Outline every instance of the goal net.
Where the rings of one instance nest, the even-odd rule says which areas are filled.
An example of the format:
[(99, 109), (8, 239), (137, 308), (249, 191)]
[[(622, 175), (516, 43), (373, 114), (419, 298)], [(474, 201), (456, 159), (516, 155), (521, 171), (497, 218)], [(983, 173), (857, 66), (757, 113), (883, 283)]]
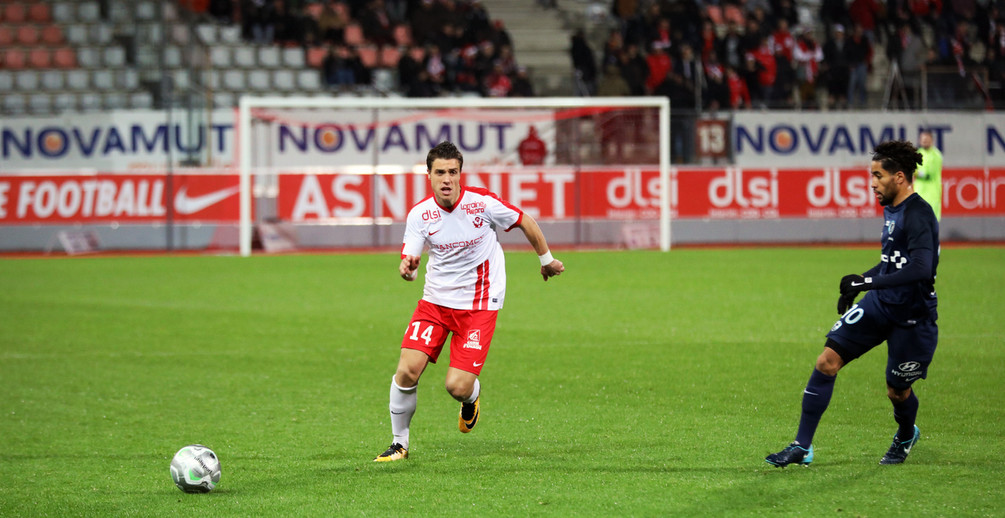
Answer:
[[(538, 219), (551, 244), (564, 246), (655, 248), (670, 249), (669, 103), (666, 98), (402, 99), (263, 97), (245, 96), (240, 99), (238, 122), (240, 185), (240, 253), (247, 256), (254, 250), (399, 247), (408, 209), (431, 194), (424, 161), (428, 150), (443, 140), (451, 140), (463, 154), (462, 185), (487, 188)], [(500, 236), (501, 242), (516, 241), (523, 236)]]

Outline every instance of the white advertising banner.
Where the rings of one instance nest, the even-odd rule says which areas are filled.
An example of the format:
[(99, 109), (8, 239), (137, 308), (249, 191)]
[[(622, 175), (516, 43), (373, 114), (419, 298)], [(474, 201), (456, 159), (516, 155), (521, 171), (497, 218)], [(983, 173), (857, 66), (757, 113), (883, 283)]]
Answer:
[[(253, 124), (253, 166), (271, 168), (309, 167), (321, 168), (382, 165), (409, 170), (424, 163), (427, 151), (444, 139), (454, 142), (465, 157), (465, 165), (520, 164), (548, 165), (554, 163), (555, 137), (554, 113), (547, 110), (523, 110), (502, 114), (485, 111), (437, 110), (433, 113), (410, 110), (261, 110), (255, 110), (255, 117), (268, 124)], [(140, 111), (125, 110), (82, 115), (10, 118), (0, 122), (0, 172), (66, 170), (76, 169), (111, 172), (137, 172), (147, 169), (163, 170), (170, 160), (176, 166), (188, 163), (207, 167), (224, 168), (236, 166), (236, 110), (215, 110), (188, 117), (184, 112)]]
[(132, 172), (148, 169), (163, 171), (170, 160), (176, 165), (191, 162), (204, 166), (226, 167), (233, 165), (235, 140), (233, 110), (218, 110), (199, 113), (191, 117), (180, 111), (124, 110), (81, 114), (67, 114), (45, 117), (20, 117), (4, 118), (0, 124), (0, 172), (79, 169), (87, 171)]
[[(452, 140), (464, 154), (467, 166), (503, 164), (553, 165), (556, 136), (552, 112), (545, 110), (521, 110), (501, 118), (496, 114), (482, 112), (482, 119), (464, 111), (447, 109), (423, 114), (414, 110), (381, 110), (375, 113), (370, 110), (256, 110), (256, 118), (270, 123), (253, 125), (254, 166), (270, 168), (321, 168), (380, 165), (408, 170), (423, 163), (427, 150), (441, 140)], [(188, 115), (181, 111), (128, 110), (43, 117), (15, 117), (0, 119), (0, 172), (71, 170), (114, 172), (162, 171), (169, 164), (224, 168), (236, 166), (236, 110), (222, 109)], [(889, 138), (916, 141), (920, 128), (931, 129), (947, 167), (1005, 167), (1005, 114), (944, 112), (785, 112), (736, 111), (728, 141), (738, 167), (804, 168), (809, 167), (867, 167), (873, 146)]]
[(886, 140), (899, 139), (917, 142), (919, 132), (923, 127), (932, 130), (936, 147), (942, 151), (945, 166), (966, 167), (1005, 166), (1005, 114), (945, 112), (865, 112), (851, 111), (831, 112), (737, 111), (734, 116), (731, 136), (735, 165), (743, 167), (868, 167), (872, 150), (876, 144)]

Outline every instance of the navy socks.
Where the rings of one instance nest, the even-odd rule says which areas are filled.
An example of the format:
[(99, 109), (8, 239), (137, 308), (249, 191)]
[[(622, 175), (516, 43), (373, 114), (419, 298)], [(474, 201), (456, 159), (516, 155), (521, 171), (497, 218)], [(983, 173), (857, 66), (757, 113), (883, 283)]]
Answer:
[[(823, 414), (827, 408), (832, 395), (836, 376), (827, 376), (814, 368), (804, 392), (802, 402), (802, 411), (796, 440), (803, 448), (809, 448), (818, 425)], [(911, 424), (913, 434), (913, 417)]]
[(913, 390), (912, 389), (910, 396), (904, 401), (900, 403), (894, 403), (894, 417), (899, 426), (896, 438), (900, 441), (908, 441), (914, 437), (914, 427), (919, 406), (919, 402)]

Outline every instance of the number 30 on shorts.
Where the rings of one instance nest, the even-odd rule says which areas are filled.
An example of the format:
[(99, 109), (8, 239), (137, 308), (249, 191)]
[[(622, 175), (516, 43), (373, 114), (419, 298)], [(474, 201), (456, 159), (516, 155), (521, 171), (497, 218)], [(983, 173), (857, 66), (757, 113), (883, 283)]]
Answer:
[(835, 324), (830, 331), (834, 331), (840, 328), (844, 324), (852, 325), (858, 322), (864, 316), (864, 311), (858, 304), (854, 304)]

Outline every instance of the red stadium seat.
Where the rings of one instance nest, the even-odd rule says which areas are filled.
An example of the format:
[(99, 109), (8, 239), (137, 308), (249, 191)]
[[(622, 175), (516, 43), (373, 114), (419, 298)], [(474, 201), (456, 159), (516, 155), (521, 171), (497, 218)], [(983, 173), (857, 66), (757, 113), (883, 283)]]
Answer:
[(408, 53), (416, 62), (421, 63), (425, 60), (425, 52), (423, 48), (417, 46), (410, 49)]
[(404, 24), (401, 24), (394, 27), (393, 34), (395, 42), (399, 46), (410, 46), (412, 42), (411, 30), (409, 26)]
[(57, 25), (48, 25), (43, 28), (41, 38), (44, 43), (51, 45), (58, 45), (64, 43), (64, 36), (61, 27)]
[(396, 47), (386, 46), (382, 48), (380, 55), (380, 66), (390, 68), (396, 68), (401, 57), (401, 51)]
[(28, 10), (28, 20), (37, 23), (50, 23), (52, 20), (51, 8), (49, 4), (44, 2), (36, 2), (31, 4)]
[(2, 10), (2, 15), (0, 15), (0, 19), (6, 22), (17, 23), (22, 23), (26, 21), (27, 17), (27, 12), (23, 4), (17, 3), (12, 3), (5, 6), (0, 5), (0, 10)]
[(27, 58), (26, 53), (23, 49), (9, 48), (0, 53), (0, 68), (15, 69), (22, 69), (26, 67), (27, 63)]
[(378, 66), (378, 50), (376, 46), (370, 45), (366, 45), (357, 48), (360, 60), (365, 67), (372, 68)]
[(4, 25), (0, 25), (0, 47), (7, 47), (13, 44), (15, 37), (15, 32), (10, 26)]
[(361, 26), (356, 23), (349, 23), (344, 30), (344, 41), (347, 46), (357, 46), (365, 44), (365, 38)]
[(22, 25), (17, 28), (17, 42), (22, 45), (28, 46), (33, 45), (39, 42), (41, 38), (41, 32), (33, 25)]
[(57, 68), (76, 68), (77, 64), (76, 53), (75, 49), (69, 47), (57, 48), (53, 53), (53, 66)]
[(324, 47), (317, 46), (307, 49), (307, 63), (310, 68), (320, 68), (321, 65), (327, 53), (327, 49)]
[(49, 68), (52, 64), (52, 54), (49, 49), (42, 47), (34, 47), (29, 52), (29, 66), (33, 68)]

